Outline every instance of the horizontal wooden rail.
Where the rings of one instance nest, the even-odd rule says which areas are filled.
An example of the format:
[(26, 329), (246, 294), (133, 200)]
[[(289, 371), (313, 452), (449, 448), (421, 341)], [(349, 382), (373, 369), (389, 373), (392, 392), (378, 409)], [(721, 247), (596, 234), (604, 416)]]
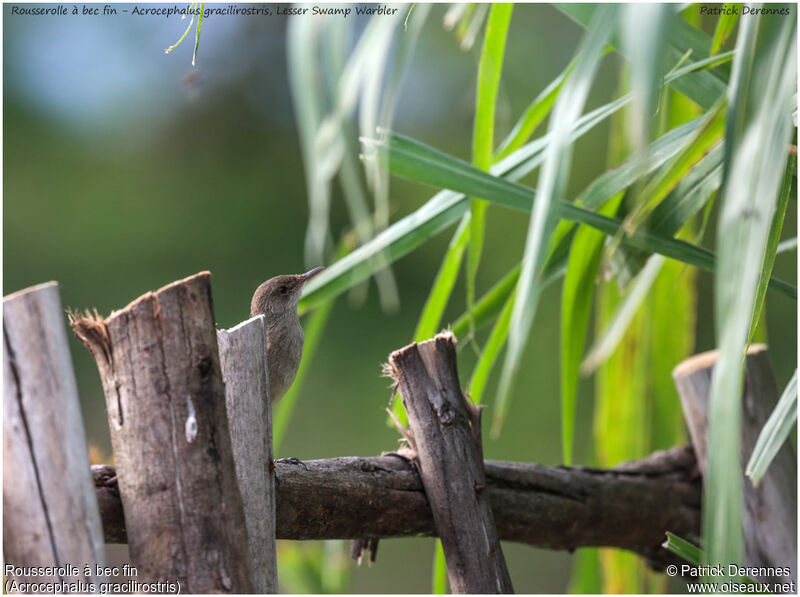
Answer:
[[(700, 533), (701, 483), (692, 449), (685, 447), (655, 453), (646, 458), (606, 470), (577, 467), (548, 467), (535, 464), (485, 461), (488, 494), (500, 538), (544, 548), (570, 550), (587, 546), (609, 546), (630, 550), (644, 557), (657, 570), (675, 559), (661, 547), (667, 530), (682, 536)], [(434, 536), (434, 523), (419, 476), (408, 460), (392, 454), (378, 457), (348, 457), (306, 461), (302, 464), (276, 462), (276, 534), (278, 539), (352, 539), (370, 537)], [(106, 542), (126, 542), (124, 522), (112, 466), (93, 466)]]

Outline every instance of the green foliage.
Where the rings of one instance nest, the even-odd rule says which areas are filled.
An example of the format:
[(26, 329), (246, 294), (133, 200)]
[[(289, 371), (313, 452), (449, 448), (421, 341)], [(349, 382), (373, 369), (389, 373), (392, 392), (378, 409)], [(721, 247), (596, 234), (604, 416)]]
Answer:
[[(563, 286), (561, 314), (561, 385), (562, 407), (562, 439), (564, 463), (569, 466), (572, 461), (572, 452), (578, 376), (589, 320), (600, 259), (605, 239), (603, 234), (587, 226), (581, 226), (575, 235), (569, 255), (569, 260)], [(601, 209), (601, 214), (614, 215), (624, 195), (620, 193)]]
[(769, 232), (788, 157), (787, 147), (793, 129), (791, 119), (796, 73), (796, 19), (766, 19), (757, 17), (743, 20), (737, 43), (729, 94), (730, 111), (727, 123), (723, 188), (717, 240), (719, 258), (715, 300), (719, 356), (714, 368), (710, 393), (708, 459), (705, 478), (703, 537), (708, 564), (741, 564), (743, 556), (742, 522), (742, 481), (740, 472), (741, 400), (743, 377), (743, 355), (750, 335)]
[(769, 465), (786, 440), (797, 421), (797, 369), (784, 390), (773, 412), (765, 424), (758, 438), (757, 442), (747, 466), (746, 473), (751, 479), (754, 485), (758, 485)]
[(717, 22), (712, 40), (711, 50), (710, 51), (711, 55), (717, 54), (719, 50), (731, 34), (735, 26), (742, 8), (742, 3), (725, 3), (723, 7), (723, 12), (720, 16)]
[[(712, 393), (711, 444), (718, 447), (710, 457), (706, 491), (704, 534), (710, 563), (740, 560), (738, 397), (741, 390), (741, 354), (770, 288), (796, 300), (796, 287), (771, 277), (775, 255), (784, 247), (780, 235), (795, 170), (786, 167), (796, 34), (792, 19), (751, 19), (741, 25), (734, 51), (721, 52), (737, 21), (720, 17), (712, 39), (698, 27), (700, 13), (692, 6), (678, 13), (672, 6), (617, 7), (604, 5), (566, 4), (557, 7), (587, 29), (573, 60), (528, 103), (504, 141), (494, 147), (498, 101), (512, 6), (454, 5), (445, 16), (445, 27), (455, 28), (462, 45), (470, 46), (486, 24), (478, 65), (471, 165), (412, 138), (382, 128), (378, 138), (362, 128), (364, 159), (370, 181), (384, 171), (440, 190), (413, 212), (361, 239), (360, 246), (310, 282), (300, 306), (304, 311), (324, 305), (458, 222), (412, 335), (416, 342), (426, 339), (448, 324), (459, 339), (480, 347), (466, 387), (473, 400), (484, 403), (490, 395), (491, 372), (507, 347), (492, 410), (494, 435), (500, 430), (534, 324), (539, 297), (548, 284), (564, 275), (561, 318), (561, 422), (564, 463), (572, 463), (579, 375), (595, 372), (594, 452), (597, 466), (609, 466), (685, 440), (681, 412), (670, 375), (672, 368), (694, 350), (697, 268), (713, 273), (721, 358)], [(531, 214), (522, 260), (478, 299), (477, 274), (484, 248), (487, 210), (508, 208)], [(663, 580), (648, 574), (635, 557), (604, 550), (582, 554), (574, 589), (620, 591), (664, 590)], [(619, 119), (611, 130), (618, 147), (614, 163), (572, 200), (568, 197), (573, 147), (589, 130), (628, 106), (628, 131)], [(582, 115), (599, 63), (612, 48), (630, 63), (630, 91)], [(765, 431), (756, 472), (761, 471), (795, 424), (796, 390), (779, 408)], [(466, 311), (451, 321), (445, 319), (466, 250)], [(719, 192), (716, 256), (701, 244)], [(446, 591), (443, 553), (437, 541), (434, 565), (434, 592)], [(584, 355), (594, 295), (597, 299), (593, 348)], [(520, 181), (542, 166), (535, 189)], [(549, 115), (548, 133), (529, 139)]]
[(616, 24), (617, 12), (615, 7), (608, 5), (599, 9), (593, 18), (592, 24), (578, 51), (576, 64), (555, 105), (549, 130), (550, 140), (535, 202), (532, 208), (525, 249), (511, 319), (508, 348), (502, 370), (492, 428), (495, 435), (499, 432), (505, 417), (512, 389), (521, 361), (523, 352), (533, 321), (543, 284), (538, 272), (547, 241), (555, 225), (559, 207), (573, 206), (562, 201), (570, 168), (571, 152), (570, 134), (581, 113), (608, 37)]
[(190, 15), (190, 20), (188, 25), (184, 32), (179, 39), (165, 50), (165, 53), (169, 54), (181, 44), (191, 30), (197, 16), (197, 23), (196, 27), (195, 40), (192, 57), (192, 66), (196, 66), (196, 61), (204, 15), (204, 3), (192, 2), (188, 7), (185, 14), (181, 16), (182, 21), (186, 17), (186, 13)]
[(703, 556), (702, 551), (696, 546), (672, 533), (667, 532), (667, 540), (662, 545), (671, 552), (680, 557), (694, 566), (698, 566), (702, 564)]

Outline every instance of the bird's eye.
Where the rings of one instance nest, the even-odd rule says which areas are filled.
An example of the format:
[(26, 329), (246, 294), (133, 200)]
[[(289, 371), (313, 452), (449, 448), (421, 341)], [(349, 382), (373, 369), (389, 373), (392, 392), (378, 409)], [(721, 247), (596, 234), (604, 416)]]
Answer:
[(280, 294), (285, 294), (288, 292), (288, 288), (285, 286), (280, 286), (278, 290)]

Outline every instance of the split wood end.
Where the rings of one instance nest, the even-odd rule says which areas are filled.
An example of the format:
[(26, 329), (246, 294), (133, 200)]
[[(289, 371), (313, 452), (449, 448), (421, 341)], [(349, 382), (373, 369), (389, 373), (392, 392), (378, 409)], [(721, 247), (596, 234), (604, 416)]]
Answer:
[[(672, 374), (673, 379), (681, 378), (690, 375), (699, 371), (713, 367), (718, 358), (719, 351), (717, 349), (695, 355), (683, 361), (674, 368)], [(750, 345), (746, 353), (749, 356), (761, 353), (767, 351), (767, 345), (760, 343)]]

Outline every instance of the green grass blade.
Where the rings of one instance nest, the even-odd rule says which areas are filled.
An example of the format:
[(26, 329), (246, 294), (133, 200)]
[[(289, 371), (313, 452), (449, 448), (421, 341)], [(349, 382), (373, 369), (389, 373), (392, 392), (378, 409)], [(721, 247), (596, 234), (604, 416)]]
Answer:
[(567, 82), (555, 105), (550, 126), (551, 139), (539, 184), (538, 196), (532, 210), (520, 275), (513, 308), (507, 349), (501, 373), (492, 427), (493, 436), (499, 434), (508, 406), (511, 393), (532, 324), (542, 286), (542, 279), (537, 276), (547, 241), (557, 221), (557, 207), (562, 199), (570, 167), (571, 149), (570, 134), (582, 111), (607, 40), (617, 21), (617, 7), (606, 4), (598, 10), (579, 48), (573, 73)]
[(432, 574), (432, 594), (447, 594), (447, 568), (442, 544), (440, 538), (435, 539), (435, 549)]
[[(726, 141), (725, 179), (717, 232), (718, 261), (715, 294), (715, 313), (719, 354), (712, 376), (709, 404), (709, 442), (705, 481), (703, 537), (709, 565), (741, 564), (744, 552), (742, 533), (742, 485), (740, 464), (743, 358), (748, 340), (769, 230), (787, 159), (787, 147), (793, 128), (791, 120), (796, 80), (796, 19), (772, 20), (756, 16), (742, 21), (730, 87), (730, 112)], [(770, 43), (758, 43), (760, 37)]]
[(461, 341), (469, 331), (470, 321), (470, 315), (474, 320), (475, 329), (478, 329), (493, 319), (501, 310), (507, 298), (515, 288), (519, 275), (521, 264), (517, 264), (513, 269), (496, 283), (475, 305), (471, 313), (466, 312), (456, 319), (451, 328), (452, 333)]
[(195, 42), (193, 50), (192, 59), (192, 66), (196, 66), (196, 60), (198, 51), (202, 25), (203, 21), (204, 3), (200, 3), (200, 10), (198, 16), (195, 38)]
[[(654, 232), (670, 236), (674, 235), (689, 221), (706, 206), (711, 206), (711, 200), (721, 184), (723, 149), (721, 142), (685, 176), (667, 198), (654, 209), (647, 221), (647, 227)], [(613, 265), (618, 281), (632, 279), (642, 267), (647, 258), (647, 254), (622, 246), (614, 257)]]
[[(673, 5), (656, 3), (631, 3), (623, 5), (621, 12), (620, 27), (622, 34), (622, 43), (628, 55), (636, 58), (630, 61), (630, 85), (633, 96), (633, 103), (627, 114), (627, 131), (631, 138), (632, 146), (646, 162), (647, 156), (642, 151), (649, 142), (660, 91), (659, 84), (662, 73), (661, 68), (665, 45), (669, 18), (674, 11)], [(685, 61), (687, 57), (683, 55), (680, 61)]]
[(723, 98), (704, 118), (704, 124), (695, 134), (691, 140), (659, 175), (654, 178), (641, 193), (643, 199), (626, 219), (626, 231), (630, 232), (638, 228), (651, 213), (686, 176), (689, 171), (697, 165), (722, 138), (725, 123), (726, 103)]
[(396, 260), (430, 239), (433, 236), (453, 224), (467, 212), (469, 206), (462, 194), (446, 191), (438, 194), (416, 211), (400, 220), (378, 235), (374, 239), (328, 267), (307, 284), (299, 306), (301, 313), (318, 306), (364, 280), (386, 263), (382, 261), (376, 261), (376, 257), (381, 256), (388, 262)]
[[(460, 160), (439, 152), (407, 138), (401, 138), (402, 142), (395, 145), (398, 135), (389, 134), (386, 140), (375, 144), (378, 159), (383, 160), (394, 174), (437, 187), (449, 188), (462, 193), (483, 197), (492, 202), (523, 211), (531, 211), (533, 190), (514, 182), (480, 171)], [(713, 253), (699, 246), (645, 229), (638, 229), (630, 236), (623, 236), (623, 243), (650, 252), (658, 253), (675, 260), (713, 272), (715, 268), (715, 259)], [(554, 206), (555, 215), (566, 220), (587, 224), (611, 236), (618, 233), (622, 224), (620, 220), (607, 217), (559, 199)], [(795, 287), (771, 277), (770, 287), (796, 299), (797, 292)], [(423, 146), (418, 153), (414, 146)], [(428, 159), (435, 152), (435, 159)], [(324, 272), (315, 279), (325, 276)]]
[(432, 337), (439, 331), (443, 314), (451, 294), (457, 278), (465, 248), (469, 239), (469, 215), (465, 214), (456, 230), (450, 243), (426, 302), (414, 333), (413, 342), (421, 342)]
[[(357, 130), (353, 113), (339, 111), (338, 116), (339, 133), (337, 137), (338, 143), (332, 144), (331, 152), (336, 154), (338, 162), (338, 176), (345, 205), (347, 209), (351, 227), (359, 244), (366, 244), (375, 235), (375, 227), (371, 216), (367, 190), (361, 172)], [(334, 103), (337, 94), (336, 83), (344, 76), (351, 33), (351, 23), (345, 19), (333, 19), (322, 29), (324, 48), (321, 62), (325, 67), (324, 78), (328, 85), (328, 94)], [(384, 311), (391, 312), (396, 310), (399, 300), (395, 281), (391, 268), (386, 267), (375, 271), (375, 279), (381, 305)], [(359, 292), (350, 295), (358, 304), (367, 299), (368, 285), (366, 280), (361, 286), (353, 288)], [(387, 93), (387, 97), (399, 82), (393, 79)], [(391, 114), (382, 117), (382, 122), (389, 122)], [(331, 167), (336, 168), (335, 162)]]
[(717, 54), (720, 49), (732, 32), (738, 19), (739, 13), (742, 7), (742, 3), (725, 3), (723, 7), (723, 11), (718, 20), (712, 39), (711, 47), (710, 51), (711, 55)]
[[(187, 12), (190, 12), (191, 16), (190, 21), (187, 27), (184, 32), (177, 41), (166, 49), (164, 53), (169, 54), (182, 43), (191, 29), (194, 23), (195, 13), (194, 8), (196, 3), (193, 3), (188, 6)], [(182, 20), (187, 15), (182, 15)]]
[[(328, 214), (330, 202), (330, 193), (326, 180), (321, 171), (320, 163), (330, 161), (329, 155), (337, 152), (328, 146), (320, 147), (318, 140), (323, 119), (325, 91), (321, 83), (323, 79), (317, 54), (319, 47), (319, 38), (311, 19), (294, 18), (287, 21), (287, 55), (290, 90), (298, 128), (308, 200), (309, 214), (305, 242), (306, 261), (322, 263), (325, 245), (328, 238)], [(333, 135), (334, 139), (339, 139), (339, 135)]]
[[(572, 242), (562, 293), (561, 320), (561, 391), (562, 413), (562, 439), (563, 461), (566, 466), (571, 466), (579, 368), (585, 343), (599, 263), (605, 238), (604, 234), (584, 225), (578, 229)], [(623, 197), (621, 192), (603, 207), (603, 213), (614, 215)]]
[[(452, 238), (418, 321), (413, 338), (413, 342), (421, 342), (434, 336), (440, 330), (442, 317), (452, 293), (469, 239), (469, 227), (470, 215), (467, 211), (463, 217)], [(407, 425), (407, 415), (401, 400), (396, 398), (392, 405), (392, 412), (402, 425)], [(393, 418), (389, 416), (386, 423), (394, 427)]]
[[(697, 61), (710, 57), (711, 40), (706, 34), (688, 23), (678, 15), (671, 14), (666, 25), (668, 47), (664, 54), (664, 63), (675, 64), (688, 49), (692, 49), (692, 55)], [(703, 108), (710, 108), (726, 90), (727, 74), (720, 70), (701, 70), (682, 78), (673, 84), (676, 89)], [(558, 3), (554, 6), (584, 27), (587, 27), (600, 5), (584, 3)], [(625, 56), (630, 59), (631, 57), (616, 39), (610, 43)]]
[(694, 566), (700, 566), (704, 558), (703, 552), (696, 546), (670, 532), (666, 532), (667, 540), (661, 545), (668, 550)]
[(627, 295), (612, 317), (610, 325), (601, 333), (581, 365), (581, 372), (586, 376), (611, 356), (627, 331), (629, 326), (643, 303), (661, 270), (666, 260), (660, 255), (652, 255), (645, 266), (637, 277), (635, 282), (629, 290)]
[(793, 375), (783, 392), (774, 410), (761, 431), (746, 469), (746, 473), (751, 479), (753, 484), (757, 486), (765, 474), (768, 467), (796, 424), (797, 420), (797, 369)]
[(674, 235), (693, 217), (702, 210), (710, 198), (718, 189), (721, 183), (722, 177), (723, 145), (719, 144), (710, 151), (680, 182), (667, 198), (656, 207), (648, 219), (647, 226), (660, 233)]
[(468, 386), (470, 398), (477, 404), (481, 403), (487, 383), (493, 367), (507, 339), (511, 320), (511, 315), (514, 302), (515, 293), (512, 289), (498, 318), (486, 344), (482, 351), (474, 370)]
[(766, 296), (767, 288), (774, 264), (782, 229), (789, 197), (792, 190), (794, 174), (793, 161), (786, 169), (782, 186), (778, 197), (775, 211), (772, 220), (767, 241), (764, 263), (762, 268), (756, 296), (750, 335), (750, 341), (752, 341), (763, 307)]
[(797, 237), (794, 237), (781, 242), (780, 242), (777, 248), (776, 253), (780, 254), (781, 253), (794, 250), (797, 251), (798, 242)]
[(492, 4), (479, 63), (476, 96), (476, 107), (473, 130), (472, 153), (473, 164), (486, 171), (491, 166), (494, 144), (494, 128), (497, 97), (503, 64), (507, 35), (514, 4), (501, 4)]
[[(514, 4), (500, 3), (491, 6), (478, 69), (475, 116), (473, 129), (472, 162), (476, 167), (487, 171), (491, 165), (493, 154), (496, 104), (502, 69), (507, 35)], [(485, 216), (488, 203), (480, 198), (473, 198), (471, 205), (471, 218), (469, 224), (469, 238), (467, 274), (467, 307), (471, 311), (475, 298), (477, 273), (483, 249), (485, 229)]]
[(501, 144), (495, 155), (495, 160), (501, 160), (523, 146), (528, 139), (549, 113), (575, 63), (574, 58), (561, 73), (532, 101), (506, 138)]

